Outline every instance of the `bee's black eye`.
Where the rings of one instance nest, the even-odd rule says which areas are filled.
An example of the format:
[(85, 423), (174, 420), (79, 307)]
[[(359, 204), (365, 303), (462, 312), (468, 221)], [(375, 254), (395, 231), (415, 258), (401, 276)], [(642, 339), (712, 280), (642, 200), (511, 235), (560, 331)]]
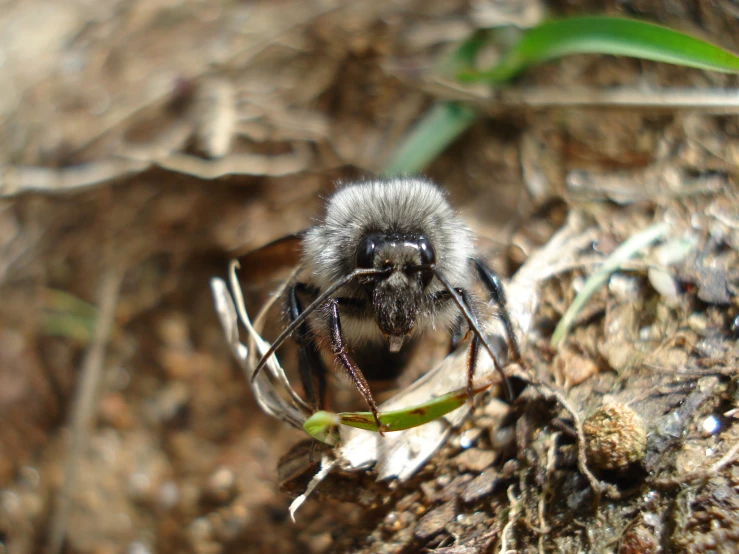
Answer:
[(419, 239), (418, 244), (419, 251), (421, 264), (427, 265), (435, 263), (435, 254), (433, 249), (430, 243), (426, 237), (422, 235)]
[(367, 269), (374, 267), (374, 256), (377, 245), (375, 240), (371, 237), (365, 237), (360, 244), (357, 250), (356, 259), (356, 268)]

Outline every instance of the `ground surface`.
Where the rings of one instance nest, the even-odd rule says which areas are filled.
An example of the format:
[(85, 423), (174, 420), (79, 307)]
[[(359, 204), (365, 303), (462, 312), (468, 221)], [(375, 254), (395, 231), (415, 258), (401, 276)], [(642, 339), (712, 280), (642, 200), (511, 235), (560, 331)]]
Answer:
[[(379, 173), (405, 132), (434, 101), (438, 61), (476, 28), (498, 22), (507, 13), (498, 3), (478, 1), (269, 2), (145, 1), (0, 1), (0, 397), (0, 552), (32, 553), (52, 544), (68, 553), (157, 552), (534, 552), (735, 552), (739, 547), (739, 485), (737, 404), (739, 201), (737, 197), (738, 117), (696, 110), (539, 107), (490, 103), (484, 116), (429, 168), (428, 174), (448, 188), (453, 203), (482, 237), (481, 248), (500, 272), (510, 276), (565, 224), (579, 226), (587, 242), (540, 284), (540, 300), (523, 345), (525, 361), (539, 380), (555, 387), (559, 400), (531, 386), (513, 407), (485, 398), (462, 428), (416, 477), (405, 483), (376, 483), (369, 473), (336, 476), (290, 522), (276, 462), (305, 436), (261, 413), (229, 352), (213, 308), (208, 279), (226, 273), (228, 260), (309, 225), (335, 181)], [(523, 91), (547, 87), (562, 97), (579, 88), (627, 87), (648, 97), (654, 88), (686, 87), (699, 95), (737, 86), (737, 78), (630, 60), (582, 56), (537, 67), (515, 83)], [(699, 1), (608, 1), (606, 10), (669, 24), (739, 51), (739, 4)], [(585, 280), (620, 243), (657, 221), (671, 224), (666, 239), (631, 261), (592, 297), (557, 350), (548, 345), (553, 329)], [(590, 457), (590, 482), (578, 464), (575, 417), (562, 406), (563, 398), (580, 421), (607, 404), (606, 416), (584, 427), (605, 441)], [(547, 11), (572, 14), (604, 9), (601, 2), (514, 3), (523, 22), (537, 21)], [(243, 268), (244, 288), (255, 306), (276, 286), (275, 265)], [(605, 432), (613, 426), (621, 438), (611, 445)]]

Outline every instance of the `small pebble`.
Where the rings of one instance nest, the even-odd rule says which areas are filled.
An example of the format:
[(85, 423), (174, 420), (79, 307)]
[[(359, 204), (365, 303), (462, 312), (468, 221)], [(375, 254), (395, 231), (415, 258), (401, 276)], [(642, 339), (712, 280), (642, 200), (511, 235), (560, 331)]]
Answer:
[(427, 513), (419, 522), (415, 530), (415, 536), (420, 539), (425, 540), (442, 531), (446, 525), (454, 519), (456, 510), (455, 501), (450, 501)]
[(496, 453), (488, 450), (484, 450), (476, 448), (471, 448), (454, 457), (454, 462), (460, 469), (477, 473), (482, 471), (493, 464), (496, 457)]
[(235, 475), (231, 469), (226, 467), (220, 467), (213, 472), (208, 478), (206, 485), (206, 490), (209, 497), (213, 500), (219, 502), (224, 502), (232, 498), (236, 491), (236, 479)]
[(157, 499), (161, 507), (168, 509), (174, 508), (177, 504), (180, 498), (180, 493), (178, 485), (175, 481), (168, 480), (164, 482), (159, 488), (158, 493), (158, 497)]
[(497, 470), (491, 468), (484, 471), (470, 482), (463, 491), (461, 497), (463, 502), (468, 503), (474, 502), (490, 494), (493, 490), (496, 483), (497, 483), (499, 474)]
[(147, 544), (142, 541), (132, 541), (128, 546), (126, 550), (126, 554), (151, 554), (152, 550)]
[(650, 267), (648, 270), (648, 278), (652, 286), (659, 294), (665, 298), (676, 298), (682, 293), (680, 285), (671, 273), (662, 269), (654, 267)]
[(721, 425), (719, 420), (715, 415), (711, 415), (705, 418), (701, 426), (701, 430), (704, 437), (711, 436), (715, 434), (720, 431)]

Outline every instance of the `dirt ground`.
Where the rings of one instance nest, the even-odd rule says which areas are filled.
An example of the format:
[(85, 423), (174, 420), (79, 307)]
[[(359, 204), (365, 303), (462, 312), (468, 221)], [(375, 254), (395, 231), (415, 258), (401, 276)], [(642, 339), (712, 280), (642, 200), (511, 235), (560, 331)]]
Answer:
[[(737, 92), (737, 77), (621, 58), (578, 56), (532, 68), (504, 96), (439, 80), (439, 62), (476, 29), (508, 21), (532, 24), (548, 14), (609, 13), (640, 17), (695, 34), (739, 53), (739, 3), (704, 0), (497, 2), (482, 0), (335, 1), (79, 0), (5, 0), (0, 3), (0, 393), (0, 553), (328, 552), (739, 552), (739, 383), (737, 376), (739, 325), (739, 119), (727, 108), (701, 106), (722, 88)], [(262, 413), (225, 342), (213, 305), (209, 279), (226, 275), (229, 261), (310, 225), (337, 181), (379, 174), (404, 135), (438, 97), (472, 101), (485, 115), (427, 169), (480, 237), (480, 250), (508, 278), (565, 226), (576, 225), (587, 243), (538, 284), (538, 305), (522, 343), (525, 362), (544, 387), (529, 386), (512, 406), (487, 395), (441, 450), (409, 482), (376, 482), (371, 471), (332, 475), (290, 520), (287, 508), (302, 484), (278, 477), (278, 461), (307, 436)], [(550, 346), (552, 331), (587, 279), (619, 245), (654, 223), (669, 223), (667, 236), (625, 263), (589, 300), (559, 347)], [(242, 282), (250, 307), (258, 306), (277, 285), (285, 259), (243, 264)], [(614, 86), (644, 97), (637, 106), (578, 106), (576, 91), (601, 91)], [(652, 104), (655, 90), (691, 91), (692, 108)], [(549, 91), (537, 106), (521, 99), (536, 91)], [(334, 394), (348, 394), (346, 384), (335, 381)]]

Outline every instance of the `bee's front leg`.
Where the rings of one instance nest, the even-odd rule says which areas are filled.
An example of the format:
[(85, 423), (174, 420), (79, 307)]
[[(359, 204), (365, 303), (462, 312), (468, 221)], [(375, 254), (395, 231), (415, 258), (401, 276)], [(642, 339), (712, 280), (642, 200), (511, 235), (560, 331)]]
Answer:
[(367, 403), (372, 413), (378, 428), (379, 433), (382, 435), (382, 425), (379, 419), (379, 412), (366, 379), (357, 365), (348, 357), (346, 346), (346, 341), (342, 331), (338, 304), (337, 300), (330, 297), (327, 301), (327, 309), (329, 322), (329, 338), (331, 349), (343, 368), (352, 380), (355, 386)]

